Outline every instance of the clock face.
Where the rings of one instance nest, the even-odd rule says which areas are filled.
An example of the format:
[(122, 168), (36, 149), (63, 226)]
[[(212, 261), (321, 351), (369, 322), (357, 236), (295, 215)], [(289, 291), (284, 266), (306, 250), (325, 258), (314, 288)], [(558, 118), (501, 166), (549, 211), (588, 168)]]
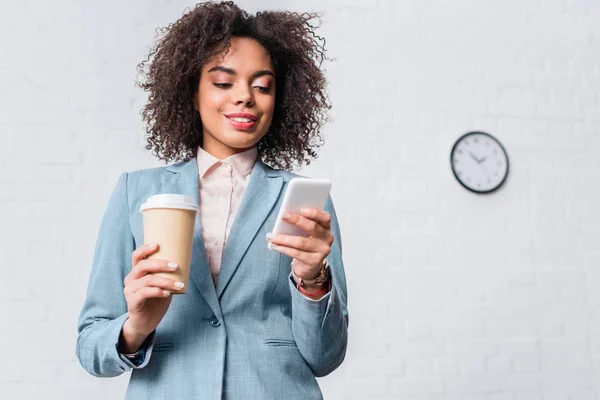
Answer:
[(483, 132), (469, 132), (458, 139), (454, 145), (451, 152), (451, 164), (453, 172), (458, 181), (467, 189), (477, 193), (489, 193), (499, 188), (504, 182), (508, 174), (509, 166), (509, 162), (507, 154), (502, 145), (492, 136)]

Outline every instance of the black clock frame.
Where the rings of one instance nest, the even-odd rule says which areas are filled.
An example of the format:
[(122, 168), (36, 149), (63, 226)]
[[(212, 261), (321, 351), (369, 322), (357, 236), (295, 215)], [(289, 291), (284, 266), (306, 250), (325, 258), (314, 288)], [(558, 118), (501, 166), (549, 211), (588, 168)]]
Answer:
[[(457, 139), (454, 144), (451, 151), (450, 156), (450, 165), (454, 176), (459, 183), (466, 189), (474, 193), (479, 194), (489, 194), (494, 192), (503, 186), (508, 177), (510, 169), (510, 163), (508, 155), (504, 147), (500, 141), (492, 135), (485, 132), (479, 131), (472, 131), (464, 134)], [(506, 172), (501, 182), (493, 188), (488, 190), (477, 190), (469, 187), (463, 183), (457, 174), (453, 162), (454, 155), (456, 149), (458, 145), (463, 139), (467, 137), (476, 134), (486, 136), (493, 140), (497, 143), (504, 154), (507, 162), (506, 168)]]

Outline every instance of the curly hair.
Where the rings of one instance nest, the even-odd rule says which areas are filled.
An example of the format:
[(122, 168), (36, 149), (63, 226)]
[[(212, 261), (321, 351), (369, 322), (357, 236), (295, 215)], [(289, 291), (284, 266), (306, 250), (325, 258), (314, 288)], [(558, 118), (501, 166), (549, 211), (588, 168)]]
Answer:
[[(276, 168), (290, 170), (293, 164), (310, 164), (310, 157), (318, 158), (314, 149), (324, 144), (319, 130), (328, 120), (328, 111), (331, 107), (326, 91), (326, 80), (320, 68), (325, 58), (325, 39), (314, 33), (321, 23), (317, 13), (298, 13), (286, 11), (264, 11), (252, 16), (230, 1), (226, 2), (201, 2), (175, 22), (156, 30), (165, 35), (158, 39), (147, 58), (137, 66), (138, 72), (145, 78), (143, 82), (137, 81), (137, 86), (149, 93), (147, 103), (140, 112), (146, 124), (146, 150), (153, 150), (153, 155), (166, 162), (175, 161), (187, 161), (194, 157), (198, 146), (202, 144), (202, 124), (199, 113), (194, 109), (192, 98), (198, 86), (202, 67), (214, 56), (228, 51), (232, 37), (253, 38), (268, 51), (275, 71), (276, 89), (275, 106), (272, 122), (267, 132), (257, 144), (258, 153), (264, 162)], [(310, 24), (313, 19), (318, 21), (317, 25)]]

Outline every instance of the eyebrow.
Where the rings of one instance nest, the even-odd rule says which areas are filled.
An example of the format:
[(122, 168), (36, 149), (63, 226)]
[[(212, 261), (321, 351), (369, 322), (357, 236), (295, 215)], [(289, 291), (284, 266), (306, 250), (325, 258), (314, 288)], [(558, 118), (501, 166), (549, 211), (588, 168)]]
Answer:
[[(236, 75), (237, 73), (235, 70), (227, 67), (221, 66), (215, 66), (208, 71), (208, 73), (217, 71), (221, 71), (232, 75)], [(269, 70), (259, 70), (261, 71), (254, 72), (251, 76), (252, 80), (253, 79), (266, 75), (269, 75), (275, 77), (273, 72)]]

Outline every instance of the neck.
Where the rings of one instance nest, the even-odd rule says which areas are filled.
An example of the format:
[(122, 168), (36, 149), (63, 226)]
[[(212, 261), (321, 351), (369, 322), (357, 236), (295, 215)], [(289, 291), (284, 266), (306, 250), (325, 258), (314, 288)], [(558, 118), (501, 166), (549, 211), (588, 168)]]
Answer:
[(220, 160), (222, 160), (233, 155), (241, 153), (256, 146), (252, 146), (247, 148), (236, 148), (226, 145), (222, 143), (214, 143), (210, 141), (203, 140), (202, 148), (208, 153)]

